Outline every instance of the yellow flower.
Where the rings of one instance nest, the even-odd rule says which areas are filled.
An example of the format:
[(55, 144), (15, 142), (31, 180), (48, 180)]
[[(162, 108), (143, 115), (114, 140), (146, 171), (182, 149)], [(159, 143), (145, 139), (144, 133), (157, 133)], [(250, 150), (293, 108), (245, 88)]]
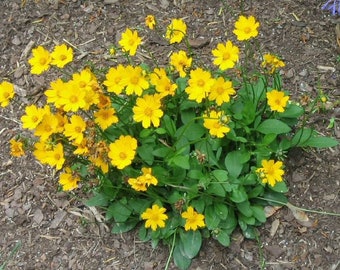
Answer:
[(130, 29), (128, 27), (124, 33), (122, 33), (122, 37), (119, 43), (124, 51), (130, 53), (128, 54), (132, 56), (135, 55), (138, 47), (141, 43), (141, 39), (138, 35), (138, 33), (137, 31), (133, 31)]
[(274, 89), (266, 94), (267, 100), (267, 102), (270, 107), (272, 111), (283, 112), (284, 112), (286, 106), (289, 99), (289, 96), (285, 96), (285, 93)]
[(14, 139), (11, 139), (10, 142), (10, 154), (15, 157), (20, 157), (24, 155), (25, 154), (22, 142)]
[(81, 116), (76, 115), (72, 115), (70, 119), (70, 123), (65, 124), (64, 128), (64, 132), (63, 132), (65, 136), (79, 144), (82, 142), (83, 138), (83, 133), (86, 129), (86, 123), (82, 118)]
[(45, 153), (46, 156), (45, 161), (48, 165), (53, 166), (55, 166), (57, 170), (60, 170), (62, 167), (65, 161), (63, 147), (64, 146), (60, 143), (59, 143), (55, 146), (54, 146), (52, 150)]
[(129, 178), (128, 181), (129, 184), (134, 190), (139, 191), (146, 191), (147, 189), (146, 183), (139, 177), (135, 178)]
[(1, 107), (5, 107), (9, 105), (9, 101), (14, 97), (15, 93), (14, 89), (14, 85), (13, 84), (6, 81), (3, 81), (0, 85), (0, 105)]
[(146, 128), (150, 127), (151, 123), (154, 127), (158, 127), (160, 123), (160, 119), (163, 115), (163, 111), (160, 109), (161, 105), (160, 97), (156, 95), (146, 95), (141, 98), (137, 98), (136, 102), (136, 106), (133, 107), (133, 112), (134, 114), (133, 119), (137, 122), (142, 122), (142, 127)]
[(145, 224), (145, 228), (150, 228), (154, 231), (158, 228), (156, 227), (164, 228), (165, 226), (165, 220), (169, 219), (167, 218), (169, 217), (165, 214), (166, 210), (164, 207), (159, 207), (159, 206), (155, 204), (151, 207), (153, 208), (148, 208), (142, 213), (141, 218), (144, 220), (146, 220)]
[(276, 69), (286, 66), (284, 65), (286, 64), (274, 55), (270, 54), (265, 54), (263, 57), (263, 61), (261, 65), (263, 67), (267, 69), (268, 69), (269, 73), (272, 74), (276, 71)]
[(60, 99), (56, 103), (57, 106), (62, 106), (63, 110), (67, 112), (71, 111), (74, 112), (78, 111), (80, 109), (85, 107), (86, 103), (85, 99), (86, 91), (82, 90), (78, 88), (75, 82), (71, 81), (67, 82), (69, 83), (64, 83), (64, 88), (58, 93), (56, 94), (60, 95)]
[(143, 92), (143, 90), (147, 89), (149, 87), (149, 83), (145, 77), (144, 74), (143, 69), (139, 66), (134, 67), (132, 66), (126, 66), (126, 71), (124, 75), (123, 82), (126, 87), (125, 91), (127, 95), (135, 94), (139, 96), (141, 96)]
[(214, 110), (213, 110), (208, 113), (203, 114), (204, 122), (203, 124), (205, 128), (209, 129), (209, 133), (213, 136), (217, 136), (215, 137), (220, 138), (226, 136), (224, 135), (230, 131), (230, 129), (227, 125), (228, 121), (229, 123), (229, 118), (221, 112), (218, 112)]
[(37, 160), (38, 160), (42, 163), (45, 164), (47, 163), (48, 155), (53, 149), (54, 146), (53, 145), (50, 141), (39, 141), (34, 144), (34, 149), (33, 153)]
[(182, 19), (172, 19), (171, 23), (168, 25), (166, 33), (166, 38), (169, 40), (170, 44), (176, 43), (180, 43), (186, 34), (187, 27), (185, 23)]
[(52, 59), (51, 63), (52, 65), (56, 65), (59, 68), (64, 68), (65, 65), (73, 61), (73, 50), (72, 48), (68, 48), (65, 44), (61, 44), (56, 46), (51, 54)]
[(112, 46), (109, 50), (110, 55), (115, 55), (116, 53), (116, 49), (113, 47)]
[(152, 168), (146, 168), (144, 167), (140, 170), (142, 170), (143, 175), (139, 177), (149, 186), (152, 185), (157, 185), (158, 183), (157, 177), (156, 179), (152, 174)]
[(109, 170), (109, 165), (107, 161), (105, 160), (107, 159), (105, 159), (100, 156), (96, 157), (89, 157), (89, 161), (91, 161), (95, 166), (100, 168), (101, 169), (103, 173), (107, 173)]
[(87, 146), (87, 140), (88, 139), (84, 138), (83, 139), (79, 144), (74, 142), (73, 141), (73, 145), (77, 147), (73, 152), (74, 154), (79, 155), (84, 155), (90, 152), (89, 151), (89, 150)]
[(166, 72), (164, 68), (155, 68), (153, 72), (153, 73), (150, 74), (150, 80), (151, 84), (155, 86), (157, 92), (160, 93), (161, 97), (168, 96), (166, 95), (174, 96), (177, 88), (177, 84), (172, 83), (170, 79), (167, 76)]
[(270, 186), (274, 186), (278, 182), (282, 182), (283, 180), (282, 176), (284, 175), (284, 170), (282, 170), (283, 163), (280, 161), (275, 162), (274, 160), (262, 160), (261, 164), (262, 166), (263, 167), (257, 169), (256, 171), (264, 184), (268, 183)]
[(62, 187), (63, 191), (70, 191), (78, 187), (78, 183), (80, 180), (79, 176), (76, 175), (72, 173), (72, 171), (68, 166), (65, 170), (65, 172), (60, 174), (59, 179), (59, 183)]
[(233, 32), (237, 37), (237, 39), (241, 41), (245, 40), (249, 40), (249, 39), (257, 36), (258, 34), (258, 30), (257, 30), (260, 24), (256, 21), (255, 17), (251, 16), (250, 15), (247, 19), (246, 17), (241, 15), (237, 21), (235, 23), (235, 28)]
[(239, 59), (239, 49), (238, 47), (233, 45), (232, 41), (227, 41), (225, 45), (221, 43), (218, 44), (216, 49), (212, 50), (212, 53), (215, 58), (213, 62), (215, 65), (219, 66), (219, 69), (223, 70), (223, 71), (234, 67), (236, 63)]
[(34, 135), (37, 136), (39, 136), (41, 141), (44, 141), (48, 139), (52, 134), (57, 132), (59, 123), (58, 118), (54, 115), (50, 113), (44, 115), (42, 120), (40, 124), (36, 127)]
[(134, 138), (128, 135), (127, 136), (121, 135), (118, 139), (109, 145), (109, 149), (108, 156), (111, 160), (111, 164), (119, 169), (122, 169), (131, 164), (135, 156), (137, 147), (137, 140)]
[(187, 56), (186, 52), (181, 50), (181, 51), (173, 53), (170, 58), (170, 64), (174, 67), (177, 72), (179, 72), (180, 77), (185, 77), (188, 70), (191, 67), (192, 63), (192, 58)]
[(142, 173), (144, 174), (136, 178), (129, 178), (128, 182), (131, 186), (131, 187), (137, 191), (146, 191), (148, 186), (152, 185), (156, 185), (158, 184), (158, 180), (152, 175), (152, 169), (150, 168), (142, 168)]
[(186, 231), (191, 230), (195, 231), (199, 227), (203, 228), (204, 226), (205, 228), (204, 215), (196, 212), (193, 207), (189, 206), (187, 210), (180, 215), (185, 219), (186, 219), (185, 228)]
[(145, 23), (148, 28), (152, 30), (153, 30), (156, 24), (156, 21), (154, 16), (152, 15), (147, 15), (145, 19)]
[(214, 83), (214, 79), (211, 77), (211, 73), (208, 71), (206, 71), (201, 68), (197, 68), (197, 69), (191, 71), (190, 74), (190, 78), (188, 82), (189, 86), (186, 87), (185, 91), (189, 96), (188, 98), (191, 100), (197, 100), (195, 101), (199, 103), (201, 102), (203, 98), (205, 98), (209, 95), (211, 88)]
[(220, 106), (223, 102), (227, 102), (226, 103), (230, 101), (230, 95), (234, 95), (236, 92), (233, 87), (231, 81), (225, 81), (223, 77), (219, 77), (219, 78), (215, 80), (215, 82), (212, 87), (209, 96), (209, 100), (217, 102), (215, 103)]
[(111, 67), (106, 75), (106, 80), (102, 83), (107, 87), (107, 91), (110, 92), (112, 92), (118, 95), (121, 94), (126, 85), (125, 84), (123, 79), (126, 75), (126, 71), (124, 66), (120, 64), (116, 67), (117, 68)]
[(28, 61), (31, 66), (31, 73), (34, 74), (38, 75), (49, 69), (52, 58), (49, 52), (44, 47), (40, 46), (38, 46), (38, 47), (32, 50), (33, 57), (28, 60), (30, 61)]
[(102, 130), (104, 130), (113, 124), (118, 122), (118, 118), (115, 114), (116, 112), (114, 108), (109, 108), (107, 109), (102, 109), (97, 112), (94, 113), (95, 119), (94, 121), (99, 125)]
[(66, 87), (67, 89), (67, 83), (63, 82), (59, 77), (56, 81), (52, 81), (50, 84), (50, 89), (47, 89), (44, 93), (47, 98), (47, 103), (51, 103), (55, 105), (56, 108), (61, 108), (62, 104), (61, 97), (61, 93)]
[(36, 128), (39, 125), (43, 118), (45, 111), (43, 108), (39, 108), (34, 105), (29, 105), (31, 106), (26, 106), (25, 110), (26, 114), (21, 117), (21, 120), (23, 124), (23, 128), (31, 129), (32, 130)]

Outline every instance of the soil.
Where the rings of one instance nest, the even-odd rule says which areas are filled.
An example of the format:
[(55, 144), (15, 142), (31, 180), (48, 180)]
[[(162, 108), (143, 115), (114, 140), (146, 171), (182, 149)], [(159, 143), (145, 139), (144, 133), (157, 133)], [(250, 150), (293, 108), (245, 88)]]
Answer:
[[(69, 0), (16, 0), (12, 1), (0, 1), (0, 81), (5, 79), (14, 83), (19, 97), (17, 102), (4, 109), (0, 109), (0, 265), (7, 262), (7, 269), (164, 269), (169, 253), (169, 248), (161, 245), (153, 249), (150, 244), (139, 241), (137, 232), (133, 231), (122, 235), (111, 235), (110, 225), (103, 222), (103, 217), (97, 209), (85, 207), (81, 201), (59, 191), (54, 171), (41, 165), (30, 155), (17, 159), (9, 155), (9, 140), (18, 134), (30, 135), (21, 128), (20, 119), (28, 102), (41, 103), (41, 93), (50, 85), (45, 76), (31, 76), (28, 61), (32, 47), (40, 45), (50, 48), (59, 43), (68, 42), (76, 47), (76, 64), (90, 61), (98, 67), (110, 65), (107, 59), (109, 46), (117, 41), (126, 27), (139, 28), (146, 47), (161, 61), (165, 61), (172, 48), (144, 28), (144, 17), (149, 14), (154, 14), (160, 25), (167, 25), (172, 18), (183, 18), (188, 26), (188, 32), (193, 40), (194, 52), (202, 57), (202, 61), (211, 61), (211, 51), (217, 43), (234, 37), (232, 33), (233, 23), (242, 10), (248, 15), (255, 15), (261, 24), (259, 42), (261, 51), (274, 53), (283, 57), (286, 64), (283, 75), (285, 88), (291, 92), (295, 99), (303, 101), (315, 99), (321, 90), (328, 98), (326, 108), (313, 114), (308, 124), (318, 129), (323, 134), (340, 138), (339, 124), (340, 112), (339, 102), (340, 90), (340, 46), (336, 40), (335, 25), (340, 22), (339, 18), (321, 10), (322, 0), (291, 0), (271, 1), (255, 0), (242, 1), (234, 0), (178, 1), (164, 0), (105, 0), (101, 1)], [(259, 230), (260, 236), (258, 241), (244, 239), (239, 232), (235, 232), (231, 246), (226, 248), (211, 239), (205, 240), (201, 251), (189, 269), (312, 269), (333, 270), (340, 269), (340, 235), (339, 216), (306, 212), (310, 221), (306, 223), (294, 217), (292, 211), (284, 207), (275, 212)], [(339, 147), (330, 149), (318, 150), (306, 149), (289, 154), (286, 180), (290, 188), (289, 200), (292, 204), (312, 210), (339, 213), (340, 167)], [(150, 60), (141, 52), (136, 55), (141, 62)], [(331, 119), (335, 122), (334, 127), (328, 127)], [(169, 269), (177, 269), (172, 262)]]

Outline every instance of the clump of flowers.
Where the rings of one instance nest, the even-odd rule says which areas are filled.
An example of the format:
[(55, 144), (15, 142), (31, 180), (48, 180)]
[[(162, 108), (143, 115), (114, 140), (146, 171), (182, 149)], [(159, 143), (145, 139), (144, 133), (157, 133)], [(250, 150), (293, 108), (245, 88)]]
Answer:
[[(151, 240), (154, 247), (161, 240), (171, 245), (174, 258), (179, 268), (187, 270), (191, 261), (199, 252), (203, 237), (212, 237), (225, 246), (229, 246), (232, 233), (238, 225), (247, 238), (256, 238), (255, 228), (266, 221), (264, 206), (275, 201), (280, 204), (288, 202), (284, 194), (289, 190), (284, 180), (285, 171), (284, 160), (287, 152), (294, 147), (331, 147), (338, 144), (334, 139), (320, 136), (313, 130), (302, 125), (298, 121), (305, 111), (282, 86), (279, 70), (285, 66), (284, 62), (272, 54), (266, 54), (259, 59), (246, 51), (251, 45), (248, 40), (257, 37), (259, 24), (253, 16), (248, 17), (240, 16), (236, 22), (234, 31), (237, 41), (227, 40), (216, 45), (210, 54), (213, 61), (211, 68), (202, 67), (194, 56), (184, 50), (173, 51), (166, 66), (151, 67), (146, 64), (133, 64), (133, 57), (142, 44), (138, 31), (129, 29), (124, 32), (114, 51), (126, 56), (126, 61), (107, 68), (105, 73), (94, 69), (85, 68), (66, 77), (56, 78), (45, 91), (46, 105), (40, 107), (34, 104), (26, 107), (21, 119), (23, 128), (32, 130), (37, 140), (25, 145), (19, 137), (10, 141), (12, 155), (18, 157), (30, 150), (41, 163), (55, 168), (59, 174), (59, 183), (63, 191), (76, 193), (79, 188), (93, 191), (93, 197), (86, 203), (90, 206), (100, 206), (106, 210), (106, 219), (113, 224), (112, 233), (122, 233), (139, 226), (139, 235), (142, 240)], [(32, 74), (40, 74), (49, 69), (51, 64), (61, 69), (73, 59), (73, 52), (65, 45), (58, 45), (52, 53), (40, 46), (32, 50), (33, 57), (29, 60)], [(165, 38), (172, 44), (181, 42), (187, 38), (187, 27), (183, 19), (173, 19), (164, 31)], [(3, 81), (0, 85), (0, 104), (5, 107), (14, 96), (13, 85)], [(257, 70), (246, 73), (242, 53), (257, 65)], [(155, 25), (155, 18), (149, 14), (145, 22), (151, 30)], [(238, 41), (247, 42), (247, 46), (239, 46)]]

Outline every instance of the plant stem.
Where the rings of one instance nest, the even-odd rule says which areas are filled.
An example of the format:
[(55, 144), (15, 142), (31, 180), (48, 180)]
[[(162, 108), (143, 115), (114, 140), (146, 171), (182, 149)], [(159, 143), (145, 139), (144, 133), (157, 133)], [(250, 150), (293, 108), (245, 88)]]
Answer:
[(168, 270), (169, 264), (170, 264), (170, 260), (171, 260), (175, 245), (177, 230), (176, 230), (174, 234), (172, 243), (170, 253), (164, 269), (167, 270)]

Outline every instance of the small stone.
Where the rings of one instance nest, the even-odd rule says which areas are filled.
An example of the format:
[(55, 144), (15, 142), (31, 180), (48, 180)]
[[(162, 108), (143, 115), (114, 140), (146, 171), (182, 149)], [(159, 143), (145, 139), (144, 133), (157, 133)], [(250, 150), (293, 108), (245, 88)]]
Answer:
[(11, 40), (13, 41), (11, 41), (13, 45), (17, 45), (17, 46), (21, 44), (22, 43), (20, 39), (16, 36)]

